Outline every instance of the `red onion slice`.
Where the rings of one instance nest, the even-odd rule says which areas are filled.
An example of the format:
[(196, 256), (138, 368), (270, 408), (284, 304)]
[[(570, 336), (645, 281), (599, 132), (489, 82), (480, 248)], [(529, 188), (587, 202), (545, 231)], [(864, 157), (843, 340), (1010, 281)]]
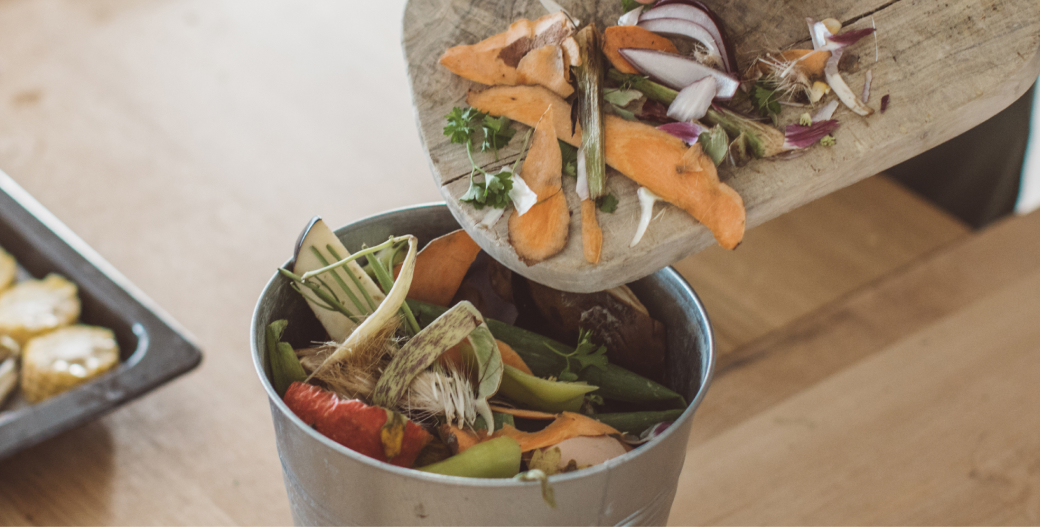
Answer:
[(720, 65), (724, 64), (720, 51), (720, 46), (704, 26), (684, 19), (674, 18), (661, 18), (642, 21), (637, 25), (645, 29), (658, 34), (673, 36), (684, 36), (695, 40), (700, 43), (706, 48), (709, 59), (716, 64)]
[(785, 130), (785, 139), (783, 147), (786, 150), (806, 148), (814, 144), (824, 137), (830, 134), (840, 126), (839, 122), (835, 120), (826, 120), (824, 121), (816, 122), (809, 126), (804, 126), (796, 124), (788, 125)]
[(680, 91), (668, 109), (667, 116), (678, 121), (689, 121), (702, 118), (711, 104), (717, 90), (717, 84), (714, 77), (709, 76), (693, 83)]
[(679, 91), (702, 78), (713, 75), (717, 84), (715, 98), (723, 100), (732, 99), (741, 82), (733, 75), (711, 68), (689, 58), (680, 55), (653, 50), (630, 48), (622, 48), (617, 51), (631, 64), (642, 73), (651, 77), (663, 84)]
[(691, 145), (697, 142), (701, 134), (709, 129), (697, 123), (689, 122), (676, 122), (662, 125), (657, 127), (658, 130), (664, 131), (678, 138)]
[[(727, 60), (726, 68), (728, 72), (735, 73), (740, 71), (736, 62), (736, 55), (735, 48), (731, 39), (730, 39), (725, 25), (721, 19), (709, 6), (698, 0), (658, 0), (654, 7), (662, 7), (667, 5), (680, 4), (694, 7), (702, 11), (708, 15), (720, 38), (717, 42), (725, 53), (722, 54)], [(709, 28), (711, 27), (706, 24), (701, 24)]]
[(890, 94), (885, 94), (887, 95), (882, 96), (881, 101), (880, 112), (883, 113), (887, 110), (889, 104), (890, 98)]
[(698, 7), (686, 4), (676, 3), (656, 7), (642, 14), (638, 20), (642, 21), (670, 18), (687, 20), (702, 27), (709, 33), (716, 44), (726, 70), (730, 72), (734, 71), (730, 65), (730, 58), (720, 30), (710, 15)]

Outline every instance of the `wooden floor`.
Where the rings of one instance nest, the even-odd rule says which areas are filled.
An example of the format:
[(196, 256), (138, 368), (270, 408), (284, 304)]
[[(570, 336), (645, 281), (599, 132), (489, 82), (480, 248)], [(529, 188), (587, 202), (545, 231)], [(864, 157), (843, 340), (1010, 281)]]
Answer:
[[(383, 3), (80, 0), (8, 0), (0, 2), (0, 166), (198, 338), (206, 356), (200, 368), (112, 414), (0, 461), (0, 524), (285, 524), (291, 521), (267, 402), (249, 358), (248, 328), (254, 302), (275, 268), (287, 259), (298, 231), (314, 213), (339, 226), (378, 211), (437, 199), (411, 115), (399, 42), (401, 0)], [(1040, 333), (1040, 214), (1014, 219), (976, 234), (882, 176), (843, 189), (750, 232), (736, 252), (709, 250), (676, 265), (700, 293), (716, 328), (720, 355), (714, 382), (697, 414), (671, 521), (676, 524), (1040, 524)]]

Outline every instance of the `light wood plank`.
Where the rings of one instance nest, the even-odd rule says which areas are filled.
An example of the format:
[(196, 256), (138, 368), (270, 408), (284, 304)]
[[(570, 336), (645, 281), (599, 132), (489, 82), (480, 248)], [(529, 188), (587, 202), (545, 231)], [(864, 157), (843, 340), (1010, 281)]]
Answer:
[(715, 331), (717, 351), (722, 362), (731, 351), (789, 323), (937, 249), (962, 238), (969, 232), (967, 226), (886, 177), (877, 175), (770, 221), (748, 233), (747, 241), (734, 251), (726, 251), (716, 246), (676, 263), (675, 267), (692, 285), (705, 305)]
[(978, 235), (941, 250), (930, 257), (907, 265), (905, 269), (804, 316), (790, 324), (719, 358), (713, 383), (697, 414), (691, 434), (691, 445), (702, 443), (905, 337), (923, 325), (933, 324), (983, 297), (992, 290), (1006, 287), (1010, 281), (1040, 269), (1040, 245), (1021, 241), (1040, 239), (1040, 213), (997, 224)]
[[(1010, 104), (1035, 81), (1040, 68), (1040, 6), (1031, 0), (930, 0), (791, 2), (763, 0), (749, 4), (717, 3), (724, 20), (732, 29), (743, 64), (760, 51), (789, 47), (807, 40), (806, 17), (836, 16), (853, 29), (878, 25), (877, 61), (868, 42), (849, 50), (862, 56), (863, 68), (846, 79), (858, 91), (867, 69), (873, 69), (875, 104), (882, 94), (892, 95), (889, 112), (865, 120), (843, 109), (835, 116), (843, 123), (836, 148), (817, 148), (800, 158), (783, 162), (759, 161), (739, 169), (723, 170), (722, 178), (742, 196), (747, 207), (749, 228), (881, 171), (971, 128)], [(612, 189), (621, 195), (617, 213), (599, 215), (605, 234), (603, 261), (593, 267), (584, 260), (578, 232), (577, 199), (570, 199), (572, 241), (556, 257), (529, 267), (517, 259), (503, 228), (482, 229), (477, 226), (486, 214), (458, 201), (468, 186), (460, 179), (471, 171), (464, 149), (450, 143), (442, 132), (445, 115), (455, 106), (464, 106), (467, 90), (481, 88), (440, 68), (437, 58), (450, 46), (475, 42), (504, 30), (510, 22), (522, 17), (533, 19), (545, 13), (539, 3), (498, 0), (410, 1), (405, 14), (404, 45), (420, 129), (437, 184), (455, 215), (485, 250), (517, 273), (564, 290), (594, 291), (636, 279), (715, 243), (709, 232), (687, 215), (674, 209), (651, 225), (648, 237), (633, 249), (628, 248), (639, 215), (634, 184), (611, 169)], [(621, 11), (618, 2), (581, 3), (575, 0), (560, 3), (579, 19), (613, 25)], [(497, 164), (488, 154), (477, 161), (493, 168), (512, 160), (521, 145), (513, 144)]]
[(1035, 271), (908, 335), (847, 370), (834, 375), (689, 452), (671, 520), (675, 524), (951, 524), (1034, 524), (1040, 520), (1040, 500), (1035, 490), (1040, 480), (1040, 390), (1035, 389), (1040, 370), (1040, 271)]

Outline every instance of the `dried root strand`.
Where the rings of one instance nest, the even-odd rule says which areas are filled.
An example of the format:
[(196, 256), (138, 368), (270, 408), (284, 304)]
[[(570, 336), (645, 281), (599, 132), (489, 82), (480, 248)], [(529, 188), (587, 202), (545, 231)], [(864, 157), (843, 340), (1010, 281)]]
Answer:
[(475, 397), (473, 387), (466, 373), (450, 363), (446, 366), (437, 364), (417, 375), (410, 385), (399, 406), (407, 414), (418, 422), (429, 422), (439, 416), (443, 416), (448, 424), (454, 424), (460, 428), (467, 426), (472, 427), (476, 418)]
[[(314, 377), (331, 390), (347, 398), (356, 398), (370, 404), (373, 391), (380, 374), (399, 347), (399, 343), (395, 336), (400, 325), (400, 317), (392, 317), (388, 322), (359, 341), (347, 355), (333, 364), (328, 365)], [(320, 364), (336, 349), (333, 345), (331, 351), (318, 347), (316, 352), (324, 354), (320, 360), (316, 356), (312, 361), (308, 359), (308, 364)]]

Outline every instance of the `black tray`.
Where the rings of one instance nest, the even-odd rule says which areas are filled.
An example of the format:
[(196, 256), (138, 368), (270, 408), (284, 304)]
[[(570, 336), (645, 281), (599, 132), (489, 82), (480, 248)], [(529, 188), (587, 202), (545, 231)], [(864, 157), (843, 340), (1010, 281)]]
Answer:
[(114, 331), (121, 350), (120, 364), (112, 371), (88, 383), (35, 405), (26, 404), (17, 393), (0, 408), (0, 459), (99, 416), (195, 367), (201, 361), (201, 352), (180, 327), (71, 231), (5, 174), (0, 170), (0, 245), (17, 259), (22, 272), (40, 278), (51, 272), (60, 274), (78, 285), (82, 306), (81, 322), (109, 328)]

